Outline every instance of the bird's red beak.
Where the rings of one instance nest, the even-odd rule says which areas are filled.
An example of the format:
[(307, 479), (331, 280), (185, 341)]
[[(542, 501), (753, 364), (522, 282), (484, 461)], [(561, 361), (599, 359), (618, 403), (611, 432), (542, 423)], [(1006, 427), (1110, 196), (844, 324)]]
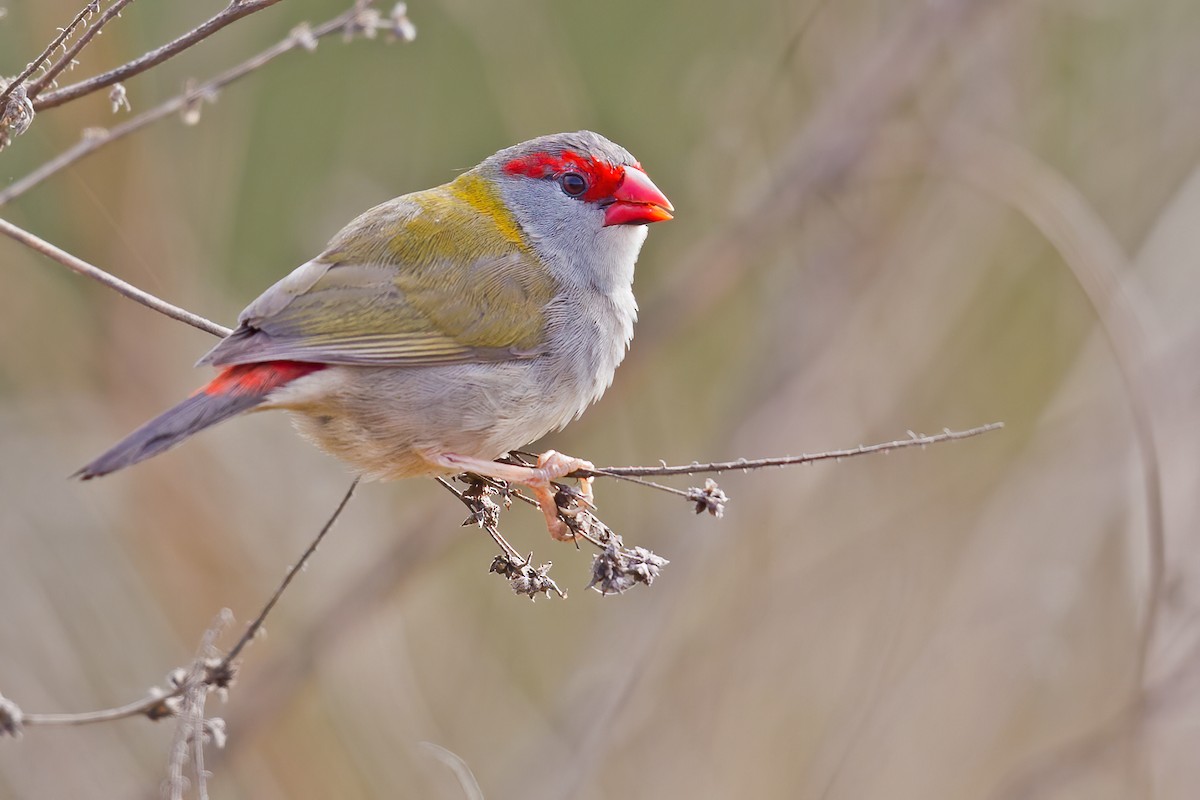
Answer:
[(673, 219), (673, 207), (666, 197), (640, 168), (626, 165), (623, 169), (624, 178), (612, 196), (613, 200), (605, 210), (605, 226), (639, 224), (646, 224)]

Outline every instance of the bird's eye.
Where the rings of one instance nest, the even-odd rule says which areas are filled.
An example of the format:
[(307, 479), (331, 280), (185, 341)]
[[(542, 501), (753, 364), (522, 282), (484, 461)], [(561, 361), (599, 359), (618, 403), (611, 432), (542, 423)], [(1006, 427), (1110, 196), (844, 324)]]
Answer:
[(560, 177), (560, 184), (564, 192), (570, 196), (577, 197), (583, 194), (588, 188), (588, 181), (581, 175), (574, 172), (567, 172)]

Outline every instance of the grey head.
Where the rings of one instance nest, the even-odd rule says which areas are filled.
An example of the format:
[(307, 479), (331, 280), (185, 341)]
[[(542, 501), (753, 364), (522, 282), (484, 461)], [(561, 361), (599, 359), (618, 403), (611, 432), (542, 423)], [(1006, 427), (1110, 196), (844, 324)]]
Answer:
[(634, 263), (645, 237), (647, 224), (671, 218), (669, 200), (655, 187), (631, 152), (596, 133), (587, 130), (543, 136), (509, 147), (488, 158), (476, 169), (494, 182), (535, 250), (561, 280), (607, 291), (631, 285)]

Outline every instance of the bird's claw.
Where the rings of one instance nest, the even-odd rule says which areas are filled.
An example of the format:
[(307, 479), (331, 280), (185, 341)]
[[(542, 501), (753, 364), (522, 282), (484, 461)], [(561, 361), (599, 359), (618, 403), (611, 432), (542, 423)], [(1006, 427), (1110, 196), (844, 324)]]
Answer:
[[(536, 466), (522, 466), (448, 454), (427, 456), (430, 461), (442, 468), (473, 472), (493, 479), (522, 484), (529, 488), (542, 511), (551, 537), (558, 541), (575, 542), (579, 536), (563, 517), (575, 518), (582, 510), (595, 510), (592, 477), (579, 478), (579, 492), (561, 487), (554, 482), (578, 471), (589, 471), (595, 468), (591, 462), (549, 450), (539, 455)], [(557, 499), (560, 491), (566, 496), (561, 507)], [(571, 507), (571, 501), (581, 507)]]

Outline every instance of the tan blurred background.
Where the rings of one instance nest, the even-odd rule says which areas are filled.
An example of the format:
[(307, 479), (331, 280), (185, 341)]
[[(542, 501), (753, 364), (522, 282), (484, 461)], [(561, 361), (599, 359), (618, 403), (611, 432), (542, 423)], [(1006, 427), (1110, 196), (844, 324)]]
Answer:
[[(250, 649), (229, 703), (208, 708), (229, 721), (229, 748), (208, 754), (213, 798), (464, 797), (452, 773), (419, 744), (433, 741), (469, 764), (486, 798), (1192, 798), (1200, 779), (1197, 685), (1197, 359), (1200, 294), (1200, 5), (1191, 0), (863, 0), (598, 2), (415, 0), (408, 11), (420, 34), (412, 45), (326, 40), (315, 54), (293, 53), (224, 92), (193, 128), (172, 119), (112, 146), (0, 210), (0, 215), (172, 302), (226, 323), (260, 290), (312, 254), (349, 218), (379, 200), (444, 181), (502, 146), (545, 132), (591, 127), (631, 148), (678, 208), (677, 220), (652, 230), (636, 279), (644, 313), (631, 355), (606, 398), (581, 421), (543, 444), (611, 465), (820, 451), (1003, 419), (1006, 430), (963, 443), (721, 479), (733, 499), (723, 520), (694, 516), (679, 500), (620, 484), (600, 483), (601, 516), (627, 539), (672, 559), (658, 583), (612, 598), (585, 592), (590, 554), (548, 541), (535, 511), (513, 509), (502, 527), (518, 547), (550, 560), (570, 599), (528, 603), (485, 572), (495, 549), (431, 480), (364, 487)], [(30, 712), (82, 711), (131, 701), (189, 657), (219, 608), (249, 620), (334, 506), (349, 481), (340, 467), (293, 435), (283, 415), (235, 420), (150, 463), (88, 485), (65, 479), (80, 464), (206, 379), (190, 366), (212, 341), (2, 240), (0, 265), (0, 691)], [(0, 799), (152, 797), (164, 775), (173, 724), (131, 720), (92, 728), (38, 728), (0, 744)], [(135, 113), (285, 36), (300, 20), (321, 21), (345, 8), (333, 0), (289, 0), (234, 25), (177, 59), (126, 84)], [(79, 77), (120, 63), (204, 20), (222, 2), (140, 1), (85, 51)], [(1131, 410), (1139, 401), (1152, 417), (1163, 479), (1168, 572), (1153, 642), (1141, 658), (1151, 562), (1144, 471)], [(117, 122), (103, 93), (44, 114), (0, 159), (4, 185), (77, 140), (81, 128)], [(77, 10), (79, 0), (10, 0), (0, 24), (0, 72), (17, 72)], [(1098, 284), (1137, 391), (1133, 403), (1079, 277)]]

